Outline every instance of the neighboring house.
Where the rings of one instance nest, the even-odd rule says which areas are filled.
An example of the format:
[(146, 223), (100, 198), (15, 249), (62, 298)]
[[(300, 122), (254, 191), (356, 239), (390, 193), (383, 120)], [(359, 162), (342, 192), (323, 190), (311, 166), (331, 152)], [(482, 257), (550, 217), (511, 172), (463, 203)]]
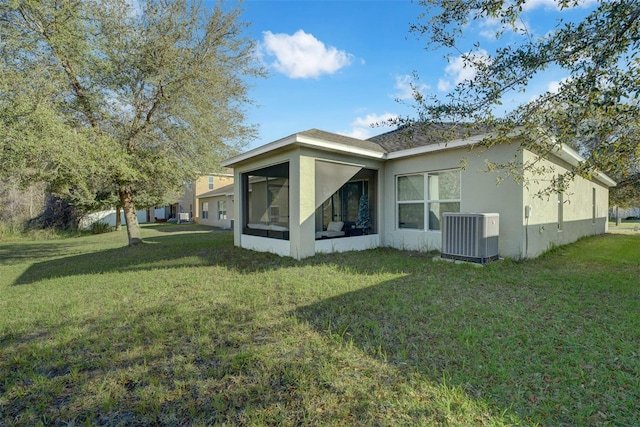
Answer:
[(495, 163), (505, 163), (518, 159), (522, 164), (538, 157), (535, 153), (520, 149), (518, 144), (501, 144), (488, 149), (476, 146), (486, 135), (478, 135), (437, 143), (415, 132), (395, 131), (365, 141), (313, 129), (283, 138), (227, 160), (222, 165), (234, 169), (234, 242), (236, 246), (300, 259), (317, 253), (367, 249), (381, 246), (423, 251), (440, 250), (442, 241), (441, 224), (443, 212), (479, 212), (499, 214), (499, 255), (517, 259), (537, 256), (551, 247), (572, 242), (585, 235), (603, 233), (607, 230), (608, 189), (616, 183), (601, 173), (589, 180), (576, 177), (565, 193), (542, 199), (534, 195), (548, 186), (552, 178), (583, 160), (576, 152), (561, 146), (549, 159), (539, 159), (549, 172), (526, 186), (509, 178), (497, 186), (498, 172), (487, 172), (486, 158)]
[(223, 228), (233, 228), (234, 194), (234, 185), (230, 184), (219, 188), (215, 190), (203, 193), (198, 196), (198, 203), (200, 215), (198, 223), (204, 225), (208, 225)]
[(178, 218), (180, 213), (188, 213), (190, 221), (201, 222), (201, 204), (199, 204), (198, 199), (201, 195), (231, 184), (233, 183), (233, 176), (231, 172), (222, 174), (211, 173), (198, 177), (195, 182), (183, 182), (183, 193), (176, 203), (170, 206), (170, 218)]

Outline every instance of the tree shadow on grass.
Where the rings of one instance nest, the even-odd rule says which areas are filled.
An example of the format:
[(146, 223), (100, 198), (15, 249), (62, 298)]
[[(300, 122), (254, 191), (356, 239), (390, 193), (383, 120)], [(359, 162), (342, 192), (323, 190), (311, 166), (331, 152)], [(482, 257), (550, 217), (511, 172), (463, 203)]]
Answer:
[[(7, 245), (8, 248), (13, 248), (3, 261), (7, 264), (24, 262), (34, 258), (57, 257), (34, 262), (14, 281), (13, 285), (22, 285), (31, 284), (43, 280), (67, 277), (114, 272), (146, 271), (156, 269), (166, 269), (190, 267), (199, 267), (209, 265), (222, 265), (251, 272), (263, 269), (268, 265), (276, 266), (280, 257), (265, 255), (258, 256), (233, 246), (232, 232), (207, 230), (200, 227), (195, 231), (189, 228), (166, 226), (175, 230), (164, 234), (144, 238), (143, 243), (132, 247), (126, 246), (87, 253), (64, 255), (72, 246), (64, 243), (50, 242), (40, 245)], [(189, 233), (186, 239), (184, 233)]]
[[(82, 275), (101, 274), (112, 272), (125, 272), (209, 266), (222, 266), (243, 274), (306, 265), (333, 264), (340, 265), (347, 269), (364, 274), (374, 274), (380, 271), (380, 266), (375, 264), (367, 265), (363, 258), (356, 253), (334, 254), (313, 257), (300, 261), (268, 253), (247, 250), (233, 246), (233, 235), (232, 231), (192, 225), (159, 224), (161, 225), (144, 227), (155, 230), (160, 230), (162, 234), (144, 238), (143, 243), (132, 247), (125, 246), (88, 253), (61, 255), (77, 245), (60, 242), (48, 242), (42, 245), (8, 245), (7, 254), (6, 263), (24, 262), (31, 258), (57, 257), (34, 262), (12, 283), (16, 285), (26, 285), (45, 280)], [(432, 255), (407, 252), (405, 256), (414, 257), (428, 257)], [(399, 256), (395, 270), (400, 271), (404, 266)]]

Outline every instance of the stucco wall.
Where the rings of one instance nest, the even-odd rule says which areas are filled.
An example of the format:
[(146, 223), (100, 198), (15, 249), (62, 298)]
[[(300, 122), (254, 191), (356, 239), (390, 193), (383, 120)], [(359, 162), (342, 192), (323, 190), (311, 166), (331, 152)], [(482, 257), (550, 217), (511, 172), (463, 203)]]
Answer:
[[(554, 176), (566, 172), (570, 166), (562, 161), (554, 158), (553, 161), (544, 159), (539, 160), (539, 165), (544, 166), (545, 174), (529, 175), (528, 184), (524, 189), (524, 205), (531, 205), (531, 213), (529, 218), (525, 220), (525, 257), (535, 257), (554, 246), (571, 243), (584, 236), (604, 233), (607, 229), (608, 201), (608, 188), (595, 180), (589, 180), (581, 177), (577, 177), (569, 183), (568, 187), (562, 198), (562, 221), (560, 221), (559, 202), (557, 193), (541, 196), (539, 193), (550, 185)], [(534, 154), (525, 151), (524, 156), (525, 162), (530, 161), (535, 158)], [(594, 212), (593, 198), (595, 190), (595, 217)]]
[[(231, 224), (234, 217), (233, 197), (223, 195), (219, 196), (207, 197), (198, 199), (199, 201), (199, 209), (201, 209), (201, 204), (208, 201), (209, 207), (208, 214), (208, 218), (199, 218), (198, 223), (202, 225), (206, 225), (223, 228), (231, 228)], [(218, 201), (221, 201), (226, 200), (227, 218), (225, 219), (218, 219)], [(202, 215), (201, 211), (199, 215)]]
[[(384, 224), (383, 245), (401, 249), (420, 250), (441, 250), (441, 231), (414, 230), (399, 229), (397, 224), (396, 193), (396, 176), (405, 174), (431, 172), (462, 168), (463, 163), (467, 165), (461, 170), (461, 212), (492, 213), (500, 213), (500, 226), (499, 251), (502, 256), (519, 258), (521, 253), (522, 215), (522, 190), (513, 180), (507, 179), (498, 184), (498, 173), (488, 172), (485, 161), (488, 153), (479, 149), (460, 148), (407, 158), (387, 161), (385, 173), (384, 192), (386, 199), (383, 212)], [(490, 155), (493, 162), (507, 162), (512, 160), (516, 154), (516, 147), (509, 145), (492, 147)]]

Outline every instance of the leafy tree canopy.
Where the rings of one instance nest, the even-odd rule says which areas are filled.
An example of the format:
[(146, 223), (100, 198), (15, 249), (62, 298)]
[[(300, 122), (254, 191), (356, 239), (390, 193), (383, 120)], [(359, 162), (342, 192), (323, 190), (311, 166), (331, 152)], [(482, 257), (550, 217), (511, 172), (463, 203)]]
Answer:
[(209, 11), (195, 0), (9, 0), (0, 3), (0, 144), (0, 174), (18, 176), (25, 181), (44, 180), (56, 192), (88, 206), (117, 194), (127, 219), (130, 245), (139, 242), (135, 200), (154, 200), (200, 173), (217, 171), (221, 160), (237, 153), (254, 134), (255, 129), (245, 124), (243, 106), (249, 103), (247, 78), (261, 76), (264, 71), (253, 63), (253, 44), (241, 36), (244, 25), (238, 21), (240, 10), (221, 3)]
[[(543, 154), (553, 151), (558, 143), (568, 144), (585, 157), (586, 161), (568, 174), (569, 178), (577, 174), (588, 177), (598, 169), (617, 179), (622, 179), (637, 172), (640, 155), (640, 4), (637, 0), (599, 1), (580, 22), (559, 21), (552, 32), (538, 35), (528, 29), (522, 16), (526, 0), (420, 0), (425, 10), (411, 31), (428, 40), (431, 46), (462, 54), (465, 65), (476, 71), (473, 77), (458, 84), (444, 100), (414, 90), (419, 121), (469, 123), (489, 127), (496, 131), (496, 136), (487, 141), (488, 146), (503, 141), (517, 128), (526, 137), (522, 146)], [(564, 70), (566, 74), (557, 91), (547, 92), (524, 104), (505, 112), (503, 103), (507, 96), (516, 92), (526, 92), (527, 86), (533, 79), (552, 68)], [(511, 42), (489, 54), (478, 42), (471, 51), (462, 52), (459, 46), (466, 26), (487, 20), (500, 25), (495, 35), (497, 40), (509, 38)], [(583, 6), (582, 0), (555, 0), (559, 10)], [(567, 182), (566, 175), (551, 185), (549, 191), (563, 190), (557, 186)], [(499, 165), (508, 170), (518, 170), (512, 165)], [(536, 164), (525, 164), (525, 168), (535, 169)]]

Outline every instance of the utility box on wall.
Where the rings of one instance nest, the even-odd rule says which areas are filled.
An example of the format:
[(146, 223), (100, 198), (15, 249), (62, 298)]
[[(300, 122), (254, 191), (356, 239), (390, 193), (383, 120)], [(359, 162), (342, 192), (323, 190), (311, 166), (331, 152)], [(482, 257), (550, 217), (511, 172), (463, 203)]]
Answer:
[(489, 261), (498, 259), (499, 219), (499, 213), (442, 213), (442, 242), (441, 257), (444, 258), (468, 261), (484, 264)]

